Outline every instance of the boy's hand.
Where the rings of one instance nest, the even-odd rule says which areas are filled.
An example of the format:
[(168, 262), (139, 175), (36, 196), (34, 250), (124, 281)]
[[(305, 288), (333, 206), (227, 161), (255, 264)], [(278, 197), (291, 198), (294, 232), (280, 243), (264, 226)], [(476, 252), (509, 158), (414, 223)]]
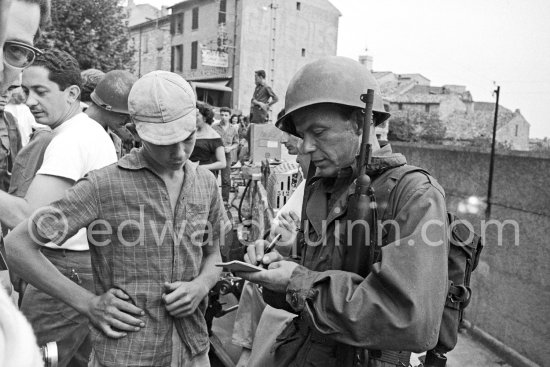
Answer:
[(102, 295), (93, 297), (89, 305), (86, 315), (94, 325), (105, 333), (109, 337), (117, 339), (126, 336), (128, 331), (138, 331), (145, 326), (145, 322), (131, 315), (144, 316), (144, 311), (127, 301), (129, 297), (126, 293), (119, 289), (111, 289)]
[(184, 317), (192, 314), (196, 309), (204, 298), (208, 295), (209, 291), (206, 285), (199, 281), (184, 282), (182, 281), (177, 281), (173, 283), (164, 283), (165, 292), (162, 297), (162, 298), (166, 305), (166, 309), (171, 316), (178, 318)]

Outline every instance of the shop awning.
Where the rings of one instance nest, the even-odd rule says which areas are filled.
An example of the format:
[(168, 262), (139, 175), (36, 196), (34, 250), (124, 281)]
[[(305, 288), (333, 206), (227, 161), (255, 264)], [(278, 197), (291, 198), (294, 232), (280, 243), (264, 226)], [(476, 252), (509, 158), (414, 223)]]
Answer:
[(196, 88), (226, 92), (232, 92), (232, 89), (226, 85), (228, 81), (219, 81), (217, 82), (192, 82), (195, 87)]

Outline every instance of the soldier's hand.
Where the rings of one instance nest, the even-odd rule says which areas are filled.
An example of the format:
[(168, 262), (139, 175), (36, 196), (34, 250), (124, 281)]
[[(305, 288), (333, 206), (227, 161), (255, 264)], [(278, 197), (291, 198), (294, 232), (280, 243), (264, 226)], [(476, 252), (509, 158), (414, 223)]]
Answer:
[(281, 237), (279, 243), (281, 245), (292, 245), (296, 241), (296, 237), (300, 227), (300, 219), (294, 211), (291, 211), (287, 213), (281, 213), (281, 215), (273, 221), (271, 228), (271, 235), (275, 236), (280, 233)]
[(287, 287), (294, 269), (299, 265), (295, 262), (282, 260), (283, 261), (276, 261), (270, 264), (267, 270), (264, 270), (256, 272), (237, 272), (235, 275), (249, 281), (260, 285), (276, 292), (284, 293)]
[(132, 315), (139, 316), (144, 316), (144, 311), (129, 302), (130, 297), (126, 293), (119, 289), (111, 289), (102, 295), (93, 297), (88, 307), (86, 314), (92, 323), (109, 337), (117, 339), (126, 336), (127, 332), (138, 331), (145, 326), (145, 322)]
[(247, 251), (244, 257), (244, 261), (251, 264), (256, 265), (262, 263), (268, 265), (276, 261), (282, 260), (283, 256), (276, 250), (273, 250), (267, 254), (265, 254), (265, 249), (269, 244), (269, 242), (265, 240), (257, 240), (254, 244), (247, 247)]

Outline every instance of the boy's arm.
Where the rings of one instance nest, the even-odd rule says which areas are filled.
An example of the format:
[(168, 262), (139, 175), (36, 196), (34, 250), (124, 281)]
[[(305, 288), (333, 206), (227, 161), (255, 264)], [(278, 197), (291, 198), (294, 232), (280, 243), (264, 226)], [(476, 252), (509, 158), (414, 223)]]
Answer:
[[(33, 222), (25, 220), (12, 231), (5, 239), (6, 249), (10, 266), (19, 274), (24, 274), (24, 278), (37, 288), (69, 305), (88, 317), (94, 325), (100, 329), (108, 336), (114, 338), (120, 338), (126, 335), (126, 331), (137, 331), (142, 321), (129, 314), (142, 315), (144, 311), (125, 301), (129, 297), (120, 290), (112, 289), (100, 296), (95, 295), (62, 275), (56, 267), (39, 251), (40, 245), (36, 242), (48, 242), (40, 236)], [(114, 328), (122, 330), (117, 332)]]
[(31, 215), (34, 210), (45, 205), (62, 198), (66, 190), (70, 188), (74, 183), (74, 181), (62, 177), (46, 175), (36, 175), (30, 185), (25, 198), (20, 198), (0, 191), (0, 220), (4, 226), (10, 229), (14, 228), (20, 223)]

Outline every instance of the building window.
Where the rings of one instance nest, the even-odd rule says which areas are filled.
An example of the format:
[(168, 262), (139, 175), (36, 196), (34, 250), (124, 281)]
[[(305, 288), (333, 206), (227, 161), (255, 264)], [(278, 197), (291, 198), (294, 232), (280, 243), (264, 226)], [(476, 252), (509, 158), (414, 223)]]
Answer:
[(398, 110), (403, 110), (403, 104), (402, 103), (398, 103)]
[(225, 24), (226, 22), (226, 0), (220, 0), (220, 5), (218, 19), (218, 24)]
[(176, 17), (176, 33), (181, 34), (183, 33), (184, 25), (184, 13), (178, 13)]
[(174, 72), (182, 72), (183, 70), (183, 45), (176, 45), (178, 46), (173, 46), (171, 50), (172, 55), (171, 60), (171, 71)]
[(430, 106), (431, 105), (427, 104), (425, 106), (425, 112), (428, 113), (430, 112)]
[(194, 30), (198, 29), (199, 25), (199, 9), (198, 7), (194, 7), (192, 11), (192, 30)]
[(198, 48), (198, 43), (197, 41), (193, 41), (191, 45), (191, 69), (197, 69)]
[(297, 2), (296, 5), (296, 10), (299, 11), (301, 10), (301, 2)]
[(149, 35), (145, 35), (144, 40), (144, 53), (148, 53)]
[(305, 57), (306, 55), (306, 49), (304, 48), (302, 48), (301, 53), (302, 57)]
[(515, 125), (515, 135), (517, 138), (518, 134), (519, 125)]

